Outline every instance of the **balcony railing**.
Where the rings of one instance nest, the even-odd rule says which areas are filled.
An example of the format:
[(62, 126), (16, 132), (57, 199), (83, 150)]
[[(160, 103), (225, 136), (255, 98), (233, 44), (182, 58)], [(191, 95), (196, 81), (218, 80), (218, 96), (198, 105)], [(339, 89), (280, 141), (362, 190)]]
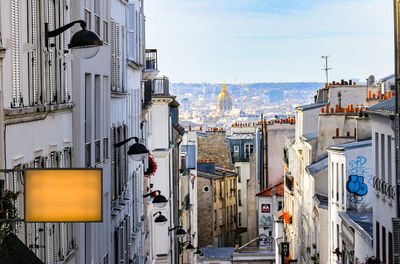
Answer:
[(146, 63), (146, 69), (151, 70), (149, 69), (153, 69), (157, 70), (158, 69), (157, 60), (157, 49), (146, 49), (145, 53)]
[(152, 94), (156, 96), (169, 96), (169, 80), (167, 77), (163, 76), (162, 77), (158, 77), (153, 81)]

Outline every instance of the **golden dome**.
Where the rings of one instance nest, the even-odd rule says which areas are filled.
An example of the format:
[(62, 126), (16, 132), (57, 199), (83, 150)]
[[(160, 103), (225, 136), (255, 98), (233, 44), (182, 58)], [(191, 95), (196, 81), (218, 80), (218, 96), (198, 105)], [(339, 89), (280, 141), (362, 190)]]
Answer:
[(225, 82), (224, 82), (222, 90), (218, 97), (217, 106), (217, 111), (220, 112), (229, 112), (232, 108), (232, 102), (231, 97), (227, 91)]

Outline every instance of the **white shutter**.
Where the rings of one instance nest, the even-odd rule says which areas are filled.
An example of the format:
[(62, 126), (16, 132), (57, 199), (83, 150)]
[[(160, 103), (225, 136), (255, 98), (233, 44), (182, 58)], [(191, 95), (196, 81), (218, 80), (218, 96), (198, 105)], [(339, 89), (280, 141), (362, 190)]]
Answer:
[[(41, 72), (41, 80), (42, 98), (41, 103), (43, 104), (47, 104), (48, 100), (47, 98), (48, 94), (47, 89), (48, 85), (47, 80), (47, 58), (46, 60), (47, 55), (40, 51), (46, 50), (45, 43), (45, 34), (41, 34), (42, 38), (41, 39), (41, 48), (39, 52), (41, 52), (41, 68), (40, 66)], [(45, 32), (45, 28), (46, 6), (46, 1), (41, 1), (41, 11), (40, 20), (41, 32)]]
[(140, 38), (139, 34), (140, 30), (140, 13), (137, 9), (136, 12), (136, 22), (135, 26), (136, 30), (135, 29), (136, 41), (136, 46), (135, 44), (136, 50), (136, 62), (139, 62), (140, 54)]
[(131, 238), (131, 217), (128, 215), (126, 218), (126, 240), (127, 247), (126, 249), (127, 253), (126, 255), (127, 263), (129, 263), (129, 261), (131, 258), (131, 241), (132, 243), (130, 236)]
[(125, 247), (124, 234), (125, 233), (124, 226), (120, 226), (118, 229), (118, 255), (119, 263), (124, 264), (125, 262), (125, 256), (124, 251)]
[(39, 45), (41, 44), (38, 42), (37, 33), (38, 24), (37, 15), (37, 1), (35, 0), (31, 0), (31, 17), (32, 39), (32, 44), (33, 46), (31, 66), (32, 70), (32, 104), (35, 105), (38, 103), (38, 73), (37, 75), (38, 69), (37, 70), (38, 65), (37, 61), (38, 59), (38, 52), (42, 52)]
[[(54, 71), (55, 59), (55, 55), (53, 49), (54, 48), (49, 48), (48, 65), (49, 72), (48, 76), (50, 92), (50, 98), (49, 102), (52, 104), (55, 103), (55, 86), (54, 84), (55, 80)], [(53, 30), (55, 28), (53, 15), (54, 13), (54, 2), (52, 1), (48, 1), (48, 24), (49, 30)], [(51, 38), (49, 38), (49, 47), (51, 47), (51, 44), (55, 41)]]
[(144, 63), (144, 53), (143, 55), (144, 47), (144, 15), (142, 14), (140, 14), (140, 35), (139, 33), (140, 38), (139, 55), (140, 53), (139, 62), (139, 63), (143, 65)]
[(394, 218), (392, 219), (393, 227), (393, 251), (394, 263), (396, 264), (400, 263), (400, 218)]
[(21, 69), (20, 55), (21, 51), (20, 46), (20, 3), (19, 5), (20, 0), (11, 0), (11, 10), (12, 22), (11, 27), (12, 49), (12, 82), (13, 86), (12, 87), (13, 96), (12, 107), (21, 107), (21, 101), (20, 78), (20, 67)]
[(127, 11), (128, 12), (127, 17), (128, 21), (127, 22), (127, 34), (128, 50), (127, 55), (128, 53), (128, 59), (135, 61), (136, 61), (136, 32), (136, 8), (135, 3), (129, 1)]
[(116, 42), (115, 40), (116, 45), (116, 49), (115, 53), (116, 59), (115, 67), (116, 67), (115, 73), (116, 77), (116, 90), (120, 92), (121, 90), (121, 83), (120, 66), (121, 62), (120, 61), (120, 24), (118, 23), (116, 23), (116, 29), (115, 36)]
[(46, 263), (51, 264), (55, 263), (54, 262), (53, 241), (53, 235), (52, 224), (48, 223), (47, 222), (45, 227), (46, 231), (46, 242), (47, 240), (46, 247)]
[(110, 136), (111, 154), (111, 178), (112, 200), (115, 200), (116, 198), (116, 167), (115, 158), (116, 160), (115, 153), (115, 149), (114, 145), (116, 142), (115, 138), (116, 132), (116, 128), (112, 126)]
[[(63, 37), (63, 50), (62, 48), (63, 55), (62, 65), (63, 69), (63, 88), (62, 99), (62, 103), (64, 103), (69, 100), (68, 99), (68, 69), (67, 65), (68, 61), (67, 58), (67, 54), (63, 52), (65, 50), (67, 50), (67, 38), (65, 34)], [(62, 17), (63, 25), (67, 25), (67, 20), (66, 18), (68, 14), (66, 13), (68, 12), (66, 0), (63, 0), (62, 11)]]
[(111, 20), (110, 23), (110, 35), (111, 53), (111, 90), (114, 91), (116, 90), (116, 75), (115, 68), (116, 62), (115, 45), (115, 24), (114, 20)]

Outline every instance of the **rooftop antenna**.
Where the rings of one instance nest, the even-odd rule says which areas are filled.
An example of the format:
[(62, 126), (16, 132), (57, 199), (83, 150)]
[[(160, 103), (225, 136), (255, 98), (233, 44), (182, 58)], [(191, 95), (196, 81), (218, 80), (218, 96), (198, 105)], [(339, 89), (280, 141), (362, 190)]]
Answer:
[(324, 55), (326, 56), (321, 56), (322, 59), (325, 59), (325, 68), (321, 70), (324, 70), (326, 74), (326, 84), (329, 84), (328, 77), (328, 71), (332, 69), (333, 68), (329, 68), (328, 65), (328, 58), (331, 56), (329, 55)]

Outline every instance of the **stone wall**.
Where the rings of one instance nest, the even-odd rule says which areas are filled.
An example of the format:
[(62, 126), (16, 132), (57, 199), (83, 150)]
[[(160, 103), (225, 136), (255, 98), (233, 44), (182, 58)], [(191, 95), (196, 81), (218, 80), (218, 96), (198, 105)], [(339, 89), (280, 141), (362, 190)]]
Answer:
[[(201, 247), (213, 246), (213, 233), (214, 229), (213, 210), (213, 197), (214, 193), (212, 181), (206, 178), (198, 177), (197, 181), (198, 205), (197, 209), (198, 215), (198, 242)], [(208, 191), (203, 190), (206, 187), (208, 187)]]
[(198, 136), (198, 159), (214, 159), (216, 167), (224, 167), (224, 166), (232, 171), (233, 167), (230, 163), (228, 142), (224, 141), (226, 137), (226, 131), (206, 131), (206, 137), (202, 136)]

